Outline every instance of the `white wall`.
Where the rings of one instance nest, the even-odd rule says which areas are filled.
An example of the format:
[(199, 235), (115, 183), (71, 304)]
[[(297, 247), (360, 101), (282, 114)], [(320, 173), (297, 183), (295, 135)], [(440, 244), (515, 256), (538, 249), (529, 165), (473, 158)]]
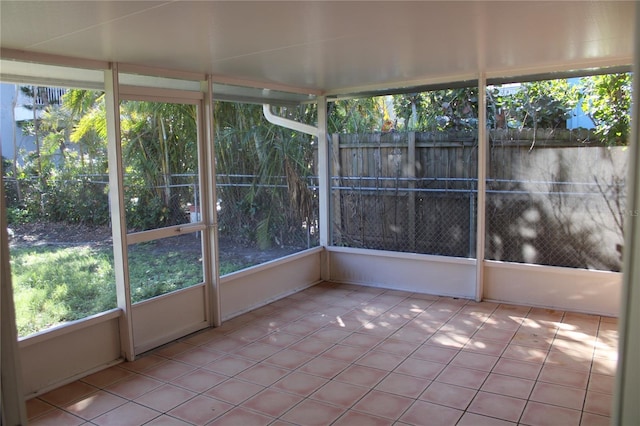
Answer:
[(321, 256), (323, 250), (320, 246), (234, 273), (221, 277), (220, 282), (220, 296), (223, 321), (259, 307), (313, 285), (321, 281)]
[(534, 265), (484, 261), (484, 299), (494, 301), (572, 311), (617, 317), (619, 313), (622, 284), (622, 273), (595, 271)]
[(330, 270), (330, 280), (342, 283), (355, 284), (454, 297), (475, 298), (475, 270), (476, 260), (470, 259), (456, 258), (406, 253), (388, 252), (374, 250), (328, 247), (328, 258)]
[(30, 397), (38, 395), (119, 362), (121, 362), (120, 339), (119, 332), (121, 311), (117, 309), (106, 313), (101, 314), (31, 336), (19, 342), (19, 350), (22, 366), (22, 376), (25, 396)]

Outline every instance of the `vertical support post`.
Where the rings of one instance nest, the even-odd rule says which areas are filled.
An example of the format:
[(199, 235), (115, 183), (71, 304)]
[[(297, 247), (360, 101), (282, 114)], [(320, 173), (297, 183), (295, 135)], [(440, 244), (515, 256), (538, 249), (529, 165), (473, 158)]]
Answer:
[(120, 321), (120, 335), (121, 351), (125, 359), (131, 361), (135, 359), (133, 328), (128, 267), (128, 250), (126, 236), (126, 223), (124, 201), (124, 193), (122, 155), (120, 127), (120, 107), (118, 69), (117, 63), (112, 63), (109, 70), (105, 70), (104, 82), (105, 86), (105, 102), (107, 129), (107, 138), (109, 181), (109, 188), (110, 210), (114, 256), (114, 267), (116, 283), (117, 306), (124, 311)]
[(205, 171), (205, 178), (201, 185), (202, 191), (201, 197), (202, 213), (202, 220), (206, 223), (207, 227), (203, 232), (204, 255), (210, 267), (205, 268), (205, 279), (207, 283), (211, 283), (208, 293), (210, 310), (209, 314), (211, 325), (218, 327), (222, 324), (221, 311), (219, 267), (218, 228), (215, 157), (215, 148), (213, 116), (214, 111), (213, 96), (213, 82), (211, 76), (208, 76), (206, 82), (204, 109), (204, 121), (206, 130), (201, 148), (202, 158), (200, 162)]
[(471, 187), (469, 194), (469, 248), (469, 257), (474, 257), (477, 249), (476, 245), (477, 229), (473, 229), (476, 225), (476, 217), (474, 197), (474, 191)]
[(619, 337), (618, 362), (611, 425), (625, 425), (640, 424), (640, 405), (637, 400), (640, 393), (640, 366), (637, 361), (640, 353), (640, 264), (636, 261), (640, 255), (640, 75), (640, 7), (636, 6), (634, 67), (632, 100), (634, 104), (631, 121), (631, 137), (629, 145), (627, 216), (625, 223), (625, 243), (623, 255), (623, 283), (619, 329)]
[[(331, 192), (329, 158), (329, 149), (327, 125), (327, 101), (325, 96), (319, 96), (317, 100), (318, 116), (318, 121), (317, 125), (318, 131), (318, 164), (319, 186), (319, 238), (320, 246), (325, 247), (331, 244), (331, 229), (330, 198)], [(327, 281), (330, 277), (330, 267), (326, 250), (322, 258), (321, 271), (321, 278)]]
[(476, 290), (475, 299), (478, 303), (482, 300), (484, 291), (484, 271), (486, 212), (486, 188), (487, 166), (488, 141), (487, 136), (486, 97), (486, 77), (484, 73), (481, 73), (478, 80), (478, 133), (477, 188), (476, 257)]
[(11, 280), (9, 248), (5, 199), (3, 178), (0, 173), (0, 200), (4, 200), (0, 209), (0, 378), (0, 400), (0, 424), (10, 426), (27, 424), (27, 419), (22, 382), (22, 371), (18, 347), (13, 294)]
[[(340, 244), (342, 240), (341, 230), (342, 226), (341, 190), (339, 188), (332, 191), (332, 196), (333, 204), (331, 207), (331, 222), (336, 225), (333, 227), (333, 244)], [(340, 134), (333, 134), (331, 137), (332, 166), (328, 173), (334, 174), (336, 177), (333, 183), (338, 187), (342, 186), (340, 178), (341, 169), (340, 138)]]
[(416, 193), (415, 191), (416, 185), (415, 181), (416, 173), (416, 133), (412, 130), (408, 135), (408, 153), (407, 166), (408, 188), (409, 188), (407, 209), (408, 211), (408, 232), (410, 248), (412, 252), (415, 252), (415, 244), (416, 240), (415, 229), (415, 213), (416, 215), (415, 204)]

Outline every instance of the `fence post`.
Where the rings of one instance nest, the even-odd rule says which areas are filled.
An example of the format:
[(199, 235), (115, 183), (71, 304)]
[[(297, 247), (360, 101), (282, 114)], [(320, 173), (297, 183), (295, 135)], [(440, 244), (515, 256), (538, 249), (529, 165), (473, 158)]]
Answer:
[(332, 227), (333, 243), (335, 245), (340, 245), (342, 241), (341, 237), (342, 223), (341, 212), (342, 208), (341, 203), (341, 190), (339, 189), (341, 185), (340, 176), (341, 172), (340, 149), (340, 135), (336, 133), (332, 135), (332, 157), (331, 172), (333, 176), (333, 184), (335, 188), (333, 190), (333, 208), (331, 209), (333, 217), (330, 219), (333, 225)]
[(410, 248), (413, 253), (416, 246), (415, 223), (415, 193), (416, 183), (415, 185), (416, 169), (416, 133), (412, 130), (408, 135), (408, 162), (407, 166), (408, 188), (409, 189), (407, 206), (408, 214), (408, 231)]

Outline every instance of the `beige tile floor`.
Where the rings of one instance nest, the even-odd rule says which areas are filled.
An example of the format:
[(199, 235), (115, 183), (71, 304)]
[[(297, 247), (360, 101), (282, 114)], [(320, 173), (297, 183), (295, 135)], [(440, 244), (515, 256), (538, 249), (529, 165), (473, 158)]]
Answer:
[(26, 405), (31, 425), (305, 425), (606, 425), (609, 420), (617, 353), (617, 326), (614, 318), (518, 306), (432, 296), (380, 289), (324, 283), (233, 319), (218, 328), (206, 330), (164, 346), (129, 363), (122, 363), (32, 399)]

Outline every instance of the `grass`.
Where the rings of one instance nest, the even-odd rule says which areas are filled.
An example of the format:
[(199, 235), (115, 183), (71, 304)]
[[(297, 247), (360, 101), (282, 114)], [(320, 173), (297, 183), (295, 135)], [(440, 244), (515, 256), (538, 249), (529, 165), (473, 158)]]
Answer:
[(129, 247), (128, 254), (130, 285), (132, 302), (134, 303), (197, 284), (203, 281), (203, 271), (200, 253), (195, 253), (176, 249), (168, 250), (156, 250), (155, 242), (149, 242)]
[(115, 281), (113, 267), (113, 255), (110, 248), (92, 248), (87, 246), (67, 247), (35, 246), (37, 247), (15, 248), (11, 250), (12, 277), (18, 334), (24, 336), (61, 323), (78, 319), (116, 307)]
[[(18, 335), (22, 337), (62, 323), (79, 319), (117, 307), (112, 247), (106, 246), (81, 246), (67, 247), (45, 245), (39, 246), (11, 248), (12, 276)], [(153, 243), (129, 247), (129, 262), (131, 294), (133, 303), (199, 283), (203, 281), (202, 264), (198, 255), (177, 250), (157, 250)], [(223, 261), (219, 268), (223, 275), (243, 268), (245, 266)]]

